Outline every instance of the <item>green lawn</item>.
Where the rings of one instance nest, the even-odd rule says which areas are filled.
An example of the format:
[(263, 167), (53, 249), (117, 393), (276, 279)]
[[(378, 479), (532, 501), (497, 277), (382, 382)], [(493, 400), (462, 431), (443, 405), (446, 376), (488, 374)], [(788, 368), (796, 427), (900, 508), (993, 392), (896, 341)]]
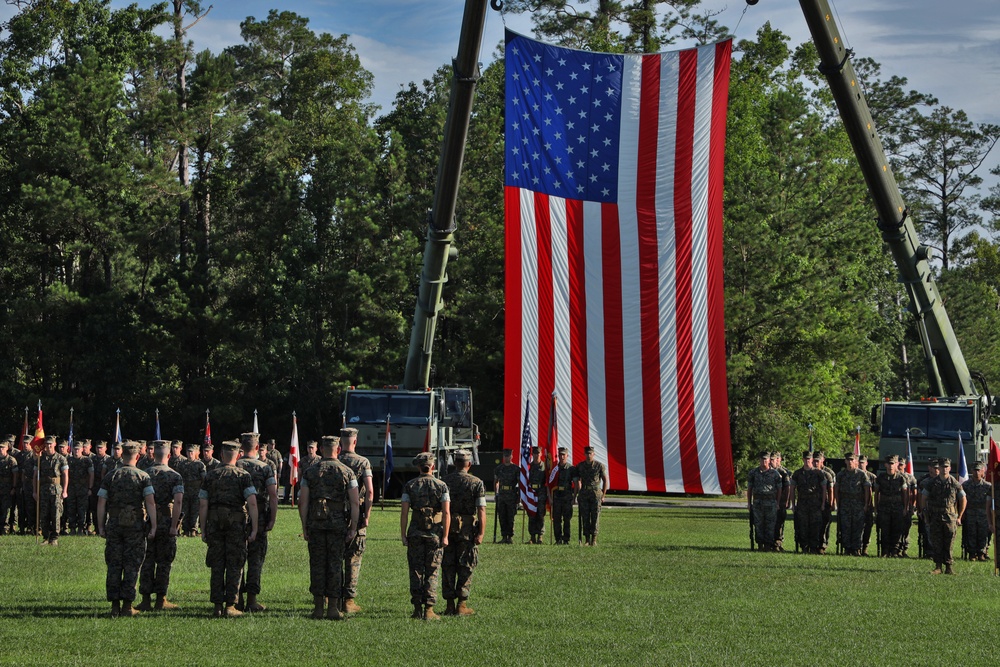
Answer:
[(994, 629), (1000, 626), (1000, 578), (992, 577), (992, 564), (956, 562), (956, 576), (931, 576), (928, 561), (749, 553), (745, 511), (706, 508), (605, 509), (598, 548), (484, 544), (470, 600), (478, 615), (432, 622), (411, 621), (404, 549), (398, 540), (398, 508), (374, 509), (358, 602), (364, 611), (343, 623), (311, 620), (306, 548), (292, 510), (282, 506), (264, 574), (264, 614), (236, 619), (211, 619), (203, 544), (198, 539), (181, 539), (169, 597), (183, 607), (179, 612), (147, 613), (135, 619), (109, 620), (104, 595), (103, 540), (65, 536), (57, 549), (35, 545), (34, 538), (0, 537), (0, 664), (37, 665), (333, 664), (346, 658), (355, 665), (695, 665), (869, 665), (996, 664)]

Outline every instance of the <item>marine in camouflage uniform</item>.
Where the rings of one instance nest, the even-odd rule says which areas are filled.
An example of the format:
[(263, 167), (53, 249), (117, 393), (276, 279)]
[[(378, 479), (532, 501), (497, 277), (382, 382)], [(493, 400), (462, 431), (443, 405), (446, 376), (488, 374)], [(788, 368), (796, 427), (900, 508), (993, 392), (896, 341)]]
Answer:
[(171, 454), (168, 460), (168, 466), (176, 471), (180, 473), (183, 465), (188, 459), (182, 454), (183, 442), (179, 440), (173, 440), (171, 443)]
[(923, 512), (921, 494), (931, 479), (936, 478), (939, 474), (939, 468), (938, 459), (932, 457), (927, 464), (927, 472), (918, 479), (917, 483), (918, 513), (918, 537), (923, 553), (923, 558), (930, 559), (933, 553), (933, 547), (931, 546), (927, 523)]
[(904, 476), (906, 492), (906, 502), (904, 508), (904, 513), (900, 536), (900, 557), (908, 557), (908, 550), (910, 543), (909, 538), (913, 522), (913, 517), (916, 512), (917, 502), (917, 481), (915, 476), (909, 473), (906, 469), (906, 460), (901, 457), (899, 465), (899, 472)]
[(92, 452), (91, 457), (94, 469), (94, 483), (91, 488), (91, 492), (89, 496), (89, 507), (86, 527), (90, 535), (90, 528), (92, 525), (95, 533), (96, 531), (97, 522), (96, 517), (97, 495), (104, 476), (103, 472), (105, 465), (111, 457), (106, 453), (107, 443), (104, 441), (99, 441)]
[(552, 515), (555, 543), (568, 545), (571, 537), (571, 522), (573, 514), (573, 506), (576, 499), (576, 489), (578, 482), (576, 468), (568, 463), (568, 449), (561, 446), (558, 450), (558, 460), (556, 464), (558, 475), (556, 483), (551, 489), (552, 497)]
[(39, 529), (44, 540), (51, 545), (57, 545), (61, 518), (64, 501), (68, 494), (68, 463), (66, 458), (56, 452), (56, 438), (50, 435), (46, 441), (46, 450), (38, 459), (38, 476), (33, 498), (38, 501), (39, 515)]
[(9, 454), (9, 448), (14, 439), (12, 435), (0, 442), (0, 535), (9, 532), (13, 533), (14, 519), (14, 507), (16, 498), (19, 467), (17, 460)]
[(213, 470), (222, 465), (220, 460), (214, 457), (214, 445), (210, 442), (203, 444), (201, 450), (201, 460), (205, 465), (206, 471), (206, 475)]
[(344, 581), (345, 548), (355, 537), (360, 516), (358, 482), (354, 472), (336, 458), (339, 438), (325, 435), (322, 439), (322, 458), (304, 471), (300, 484), (300, 503), (299, 508), (303, 537), (308, 543), (310, 573), (310, 589), (314, 602), (313, 619), (324, 618), (324, 605), (326, 605), (326, 617), (336, 621), (342, 619), (341, 598)]
[[(298, 463), (298, 479), (301, 480), (306, 469), (319, 462), (320, 458), (317, 453), (318, 442), (314, 441), (308, 441), (306, 446), (305, 453)], [(298, 482), (293, 490), (293, 501), (297, 502), (300, 484)]]
[(373, 474), (371, 465), (368, 459), (356, 453), (357, 429), (348, 427), (341, 430), (340, 439), (341, 451), (339, 455), (340, 461), (350, 468), (355, 475), (359, 486), (359, 500), (360, 504), (358, 526), (355, 537), (347, 546), (345, 557), (348, 564), (342, 596), (345, 611), (353, 614), (362, 610), (355, 601), (362, 559), (366, 547), (367, 527), (374, 498)]
[(546, 462), (541, 458), (542, 454), (538, 447), (532, 447), (533, 460), (530, 462), (527, 481), (529, 488), (533, 490), (537, 497), (537, 509), (534, 516), (529, 516), (528, 524), (529, 540), (531, 544), (541, 544), (545, 531), (545, 522), (548, 493), (546, 484), (547, 472)]
[(929, 481), (921, 492), (925, 519), (933, 549), (933, 559), (936, 565), (932, 573), (940, 575), (943, 565), (945, 574), (953, 574), (953, 561), (952, 550), (956, 532), (966, 508), (966, 498), (959, 481), (950, 475), (951, 460), (943, 457), (940, 461), (940, 474)]
[[(146, 471), (150, 478), (156, 507), (157, 527), (155, 536), (147, 539), (145, 555), (140, 574), (140, 594), (144, 597), (138, 608), (144, 611), (153, 610), (170, 610), (178, 608), (167, 599), (171, 568), (176, 555), (180, 518), (185, 489), (183, 477), (167, 465), (167, 457), (169, 453), (169, 444), (164, 439), (152, 442), (153, 463)], [(151, 599), (153, 594), (157, 595), (154, 606)]]
[(513, 544), (515, 518), (519, 500), (519, 484), (520, 468), (512, 463), (512, 449), (503, 449), (503, 462), (494, 469), (495, 508), (496, 518), (500, 526), (501, 544)]
[(806, 450), (803, 454), (803, 465), (792, 474), (790, 481), (790, 493), (792, 504), (796, 541), (804, 553), (820, 554), (822, 550), (823, 536), (823, 512), (827, 497), (827, 477), (819, 470), (813, 467), (813, 453)]
[[(255, 541), (258, 531), (258, 517), (255, 486), (250, 474), (235, 465), (240, 444), (234, 441), (227, 441), (222, 444), (221, 464), (208, 473), (200, 493), (199, 516), (203, 528), (202, 539), (208, 546), (205, 563), (211, 569), (210, 598), (215, 607), (213, 615), (232, 617), (243, 615), (235, 606), (239, 591), (241, 575), (247, 558), (247, 543)], [(248, 517), (250, 524), (249, 537), (246, 532)]]
[(825, 455), (822, 451), (814, 452), (814, 467), (826, 476), (827, 481), (827, 485), (826, 489), (827, 495), (822, 515), (823, 526), (822, 531), (822, 545), (819, 553), (824, 555), (828, 547), (830, 533), (832, 521), (832, 513), (836, 508), (835, 490), (836, 478), (835, 473), (830, 469), (825, 466)]
[(787, 508), (790, 501), (790, 472), (782, 464), (782, 455), (780, 451), (776, 451), (771, 453), (770, 467), (778, 472), (781, 477), (781, 489), (778, 499), (778, 505), (775, 524), (775, 551), (784, 551), (783, 547), (784, 529), (787, 518)]
[(447, 602), (446, 615), (468, 616), (475, 612), (467, 605), (473, 573), (478, 563), (478, 546), (482, 544), (486, 522), (486, 501), (485, 486), (481, 479), (469, 473), (472, 458), (469, 451), (461, 449), (454, 453), (456, 471), (447, 475), (443, 479), (448, 488), (450, 503), (451, 519), (448, 543), (444, 550), (442, 563), (443, 595)]
[(577, 477), (579, 481), (578, 502), (578, 507), (580, 514), (580, 522), (584, 539), (587, 545), (595, 546), (599, 528), (599, 519), (600, 513), (608, 487), (608, 479), (605, 465), (595, 460), (595, 451), (592, 446), (583, 448), (587, 459), (576, 465)]
[(748, 510), (753, 518), (756, 541), (759, 550), (766, 551), (777, 551), (775, 533), (778, 505), (782, 490), (782, 481), (780, 473), (770, 467), (771, 456), (769, 452), (763, 452), (760, 456), (760, 462), (758, 467), (751, 470), (748, 476), (747, 491)]
[(259, 459), (259, 433), (245, 433), (240, 436), (243, 454), (236, 465), (249, 473), (253, 481), (256, 494), (260, 528), (255, 541), (247, 545), (247, 564), (245, 584), (240, 591), (240, 600), (246, 593), (246, 604), (241, 611), (261, 612), (266, 610), (265, 606), (257, 601), (261, 588), (262, 569), (267, 556), (269, 532), (273, 529), (277, 511), (277, 480), (270, 465)]
[(79, 535), (85, 534), (86, 530), (89, 501), (95, 477), (93, 462), (89, 457), (83, 456), (83, 443), (77, 442), (73, 445), (71, 458), (68, 460), (69, 470), (68, 478), (69, 482), (65, 513), (68, 517), (68, 526), (71, 533)]
[(867, 556), (870, 543), (871, 534), (874, 523), (874, 504), (872, 501), (872, 491), (875, 485), (877, 479), (875, 474), (867, 469), (868, 463), (868, 457), (863, 454), (859, 456), (859, 468), (867, 477), (870, 487), (868, 491), (867, 508), (865, 512), (865, 517), (863, 530), (861, 556)]
[(847, 467), (837, 474), (836, 490), (838, 513), (838, 533), (843, 551), (846, 555), (862, 556), (863, 535), (867, 511), (871, 501), (871, 484), (865, 472), (859, 469), (857, 457), (852, 451), (844, 456)]
[(200, 450), (199, 444), (190, 444), (187, 449), (188, 455), (187, 459), (180, 467), (179, 473), (184, 481), (184, 497), (182, 503), (182, 534), (189, 537), (197, 536), (199, 496), (202, 485), (207, 474), (206, 464), (199, 458)]
[(19, 466), (21, 477), (21, 485), (19, 514), (18, 518), (19, 524), (19, 533), (24, 534), (36, 534), (36, 524), (37, 504), (34, 497), (34, 490), (35, 474), (38, 458), (30, 447), (31, 436), (25, 436)]
[(962, 521), (963, 546), (970, 559), (976, 561), (989, 561), (988, 552), (989, 539), (991, 531), (988, 516), (992, 502), (992, 483), (985, 481), (985, 472), (986, 464), (979, 460), (973, 465), (973, 477), (961, 486), (966, 495), (967, 505)]
[(885, 469), (876, 476), (875, 499), (877, 511), (877, 524), (879, 529), (881, 542), (881, 556), (886, 557), (901, 557), (901, 538), (908, 492), (906, 478), (898, 470), (898, 458), (892, 455), (885, 458)]
[(105, 559), (107, 566), (106, 595), (112, 606), (111, 616), (134, 616), (140, 612), (131, 606), (136, 594), (136, 583), (145, 554), (146, 538), (145, 519), (149, 517), (151, 526), (147, 535), (151, 539), (156, 537), (156, 510), (153, 496), (154, 492), (149, 475), (135, 467), (138, 454), (138, 444), (130, 442), (124, 446), (124, 465), (104, 477), (98, 495), (97, 519), (99, 535), (106, 538)]
[(433, 476), (434, 464), (434, 455), (426, 451), (413, 458), (413, 463), (420, 471), (420, 475), (408, 482), (404, 487), (401, 499), (401, 539), (407, 550), (411, 600), (414, 610), (411, 617), (432, 620), (439, 618), (432, 610), (436, 600), (437, 577), (443, 554), (443, 549), (447, 546), (451, 522), (450, 497), (447, 485)]

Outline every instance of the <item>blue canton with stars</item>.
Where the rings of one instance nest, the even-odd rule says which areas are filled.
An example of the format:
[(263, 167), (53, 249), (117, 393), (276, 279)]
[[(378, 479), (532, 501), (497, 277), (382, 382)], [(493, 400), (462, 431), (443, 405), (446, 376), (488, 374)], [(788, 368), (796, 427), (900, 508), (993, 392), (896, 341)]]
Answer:
[(574, 50), (544, 44), (508, 31), (506, 41), (505, 184), (566, 198), (615, 203), (618, 196), (618, 172), (623, 56)]

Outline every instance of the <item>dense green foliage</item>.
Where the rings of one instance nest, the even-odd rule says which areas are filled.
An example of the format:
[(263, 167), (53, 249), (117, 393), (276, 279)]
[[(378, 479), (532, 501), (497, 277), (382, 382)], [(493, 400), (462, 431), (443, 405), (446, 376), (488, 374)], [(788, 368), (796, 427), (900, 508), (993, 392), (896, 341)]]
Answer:
[[(195, 440), (209, 408), (217, 434), (240, 432), (258, 409), (264, 434), (284, 436), (296, 410), (304, 437), (336, 428), (345, 386), (398, 384), (403, 374), (427, 211), (431, 204), (451, 75), (447, 66), (402, 90), (381, 116), (369, 101), (372, 83), (347, 35), (316, 34), (306, 18), (284, 10), (243, 21), (241, 42), (219, 53), (197, 50), (184, 31), (206, 8), (191, 0), (112, 10), (107, 0), (25, 1), (0, 36), (0, 341), (0, 364), (9, 371), (0, 387), (0, 416), (10, 431), (22, 423), (24, 406), (43, 400), (50, 432), (64, 433), (69, 407), (75, 408), (76, 433), (106, 438), (121, 407), (125, 436), (150, 437), (157, 407), (167, 435)], [(737, 44), (730, 93), (725, 200), (725, 284), (731, 425), (737, 462), (763, 447), (800, 448), (812, 422), (819, 446), (836, 452), (881, 397), (920, 396), (926, 386), (911, 320), (874, 224), (863, 181), (825, 85), (817, 79), (812, 46), (791, 47), (786, 36), (768, 26)], [(970, 366), (998, 379), (998, 249), (991, 239), (966, 229), (1000, 211), (997, 192), (979, 202), (977, 169), (996, 141), (997, 128), (975, 124), (864, 60), (858, 68), (904, 185), (932, 243), (947, 250), (940, 281)], [(500, 446), (503, 370), (502, 55), (479, 81), (458, 206), (458, 257), (451, 262), (435, 350), (434, 383), (472, 385), (485, 446)], [(510, 2), (512, 10), (534, 10), (539, 35), (568, 45), (624, 51), (664, 47), (682, 40), (711, 40), (727, 32), (693, 0), (580, 2), (572, 12), (562, 0)]]
[[(32, 537), (0, 537), (0, 560), (18, 566), (0, 568), (0, 614), (10, 650), (0, 653), (0, 665), (136, 665), (172, 661), (191, 665), (218, 664), (221, 656), (237, 656), (243, 665), (329, 665), (349, 647), (352, 665), (523, 665), (527, 661), (548, 665), (802, 665), (995, 664), (992, 636), (1000, 578), (992, 577), (992, 564), (956, 561), (956, 576), (931, 576), (929, 561), (748, 552), (746, 510), (701, 507), (605, 508), (598, 547), (548, 545), (482, 545), (469, 600), (477, 615), (431, 622), (411, 621), (404, 546), (398, 540), (398, 506), (374, 509), (357, 599), (363, 611), (343, 623), (311, 620), (306, 547), (293, 509), (282, 506), (270, 540), (260, 599), (269, 611), (249, 618), (212, 620), (204, 545), (199, 539), (180, 539), (169, 594), (181, 610), (112, 621), (104, 594), (103, 539), (65, 536), (57, 547), (36, 547)], [(942, 619), (953, 620), (958, 632), (954, 641), (942, 641)], [(817, 637), (820, 628), (838, 628), (836, 636)], [(15, 640), (43, 636), (45, 641)]]

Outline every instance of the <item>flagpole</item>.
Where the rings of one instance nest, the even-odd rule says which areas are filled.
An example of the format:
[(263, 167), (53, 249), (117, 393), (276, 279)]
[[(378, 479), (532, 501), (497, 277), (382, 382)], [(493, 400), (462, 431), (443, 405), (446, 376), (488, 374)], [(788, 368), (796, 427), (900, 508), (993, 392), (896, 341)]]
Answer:
[(812, 423), (809, 423), (807, 426), (809, 433), (808, 441), (809, 453), (813, 453), (814, 449), (813, 440), (813, 433), (814, 427)]
[(553, 492), (554, 490), (549, 483), (552, 479), (552, 471), (556, 464), (556, 460), (553, 455), (557, 456), (557, 452), (553, 452), (553, 433), (556, 432), (555, 423), (557, 412), (557, 396), (554, 390), (551, 398), (549, 432), (547, 446), (549, 462), (549, 469), (546, 473), (546, 479), (547, 503), (550, 519), (550, 545), (554, 543), (555, 526)]
[[(35, 469), (35, 481), (34, 492), (36, 504), (35, 541), (37, 547), (39, 541), (40, 531), (40, 463), (41, 449), (33, 445), (33, 449), (36, 456)], [(42, 405), (40, 399), (38, 402), (38, 423), (36, 426), (36, 439), (42, 424)]]

